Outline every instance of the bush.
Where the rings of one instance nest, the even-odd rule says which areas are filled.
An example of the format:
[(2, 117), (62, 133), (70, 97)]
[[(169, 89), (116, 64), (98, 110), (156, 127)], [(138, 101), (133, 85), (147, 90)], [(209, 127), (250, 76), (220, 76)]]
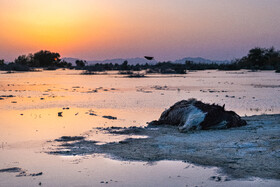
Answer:
[(4, 65), (4, 60), (2, 59), (0, 59), (0, 66)]
[(68, 63), (64, 61), (61, 61), (59, 53), (56, 53), (45, 50), (42, 50), (33, 54), (25, 55), (21, 55), (17, 58), (14, 60), (15, 64), (19, 64), (24, 66), (33, 67), (70, 67), (73, 65), (70, 63)]
[(6, 71), (31, 71), (31, 69), (27, 66), (21, 64), (11, 63), (7, 64), (9, 65), (5, 65), (5, 64), (0, 66), (0, 69)]

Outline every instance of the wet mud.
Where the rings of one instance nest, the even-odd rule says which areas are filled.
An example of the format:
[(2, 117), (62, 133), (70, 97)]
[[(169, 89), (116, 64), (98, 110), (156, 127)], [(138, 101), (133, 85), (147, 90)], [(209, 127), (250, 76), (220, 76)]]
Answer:
[[(99, 131), (117, 136), (120, 135), (130, 135), (145, 136), (145, 138), (128, 138), (121, 141), (102, 144), (98, 144), (94, 141), (90, 141), (85, 138), (75, 139), (77, 141), (68, 142), (64, 147), (63, 144), (53, 146), (48, 154), (65, 155), (105, 154), (114, 159), (129, 161), (150, 161), (173, 160), (180, 160), (204, 166), (213, 166), (220, 167), (222, 172), (234, 178), (242, 178), (257, 177), (271, 179), (280, 179), (280, 114), (275, 115), (262, 115), (246, 117), (242, 118), (248, 122), (247, 126), (230, 129), (220, 130), (204, 130), (185, 133), (180, 133), (176, 127), (168, 126), (163, 126), (155, 128), (151, 127), (138, 127), (120, 128), (116, 127), (108, 128), (98, 128)], [(89, 135), (91, 139), (94, 139), (94, 135)]]

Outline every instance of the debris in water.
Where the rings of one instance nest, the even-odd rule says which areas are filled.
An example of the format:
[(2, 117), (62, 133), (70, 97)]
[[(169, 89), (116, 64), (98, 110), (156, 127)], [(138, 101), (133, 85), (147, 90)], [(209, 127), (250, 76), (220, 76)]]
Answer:
[(22, 168), (17, 167), (14, 167), (10, 168), (2, 169), (1, 168), (0, 173), (2, 172), (13, 173), (20, 173), (15, 176), (17, 177), (30, 176), (34, 177), (39, 176), (43, 174), (43, 172), (35, 173), (27, 173), (27, 170), (23, 170)]
[(112, 120), (116, 120), (117, 118), (118, 117), (108, 116), (103, 116), (101, 117), (106, 118)]
[(13, 173), (14, 172), (20, 172), (23, 170), (21, 168), (17, 167), (13, 167), (11, 168), (2, 169), (1, 168), (0, 173), (5, 172)]
[(61, 138), (57, 139), (55, 139), (55, 141), (62, 142), (75, 141), (79, 140), (83, 140), (85, 138), (82, 136), (62, 136)]

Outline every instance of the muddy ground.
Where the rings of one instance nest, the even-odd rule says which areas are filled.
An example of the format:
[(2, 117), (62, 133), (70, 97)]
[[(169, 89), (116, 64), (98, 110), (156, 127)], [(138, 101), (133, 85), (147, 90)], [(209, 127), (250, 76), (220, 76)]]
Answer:
[[(195, 131), (187, 133), (180, 133), (176, 127), (167, 126), (138, 128), (139, 127), (123, 128), (114, 127), (110, 128), (99, 128), (98, 131), (116, 136), (123, 135), (132, 135), (143, 136), (143, 138), (128, 138), (119, 142), (102, 143), (90, 140), (87, 137), (70, 139), (71, 137), (53, 140), (56, 144), (51, 147), (48, 153), (52, 154), (67, 155), (105, 154), (115, 159), (134, 161), (148, 161), (150, 162), (164, 160), (179, 160), (205, 166), (213, 166), (220, 167), (221, 171), (233, 178), (242, 178), (257, 177), (271, 179), (280, 179), (280, 114), (275, 115), (263, 115), (247, 117), (242, 117), (248, 122), (247, 126), (236, 128), (221, 130)], [(92, 134), (90, 139), (94, 139), (94, 134)]]

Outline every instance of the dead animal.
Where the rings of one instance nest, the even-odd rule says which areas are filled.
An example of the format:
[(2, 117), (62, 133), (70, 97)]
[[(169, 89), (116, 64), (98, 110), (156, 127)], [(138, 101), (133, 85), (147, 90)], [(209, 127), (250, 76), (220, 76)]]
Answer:
[(193, 130), (198, 130), (219, 129), (225, 129), (227, 128), (243, 126), (247, 124), (246, 121), (241, 119), (241, 117), (232, 111), (225, 111), (224, 106), (221, 106), (213, 104), (212, 105), (204, 103), (195, 99), (190, 99), (186, 100), (183, 100), (176, 103), (168, 109), (163, 112), (160, 117), (159, 120), (150, 122), (148, 126), (161, 125), (167, 125), (178, 126), (180, 132), (185, 132)]

